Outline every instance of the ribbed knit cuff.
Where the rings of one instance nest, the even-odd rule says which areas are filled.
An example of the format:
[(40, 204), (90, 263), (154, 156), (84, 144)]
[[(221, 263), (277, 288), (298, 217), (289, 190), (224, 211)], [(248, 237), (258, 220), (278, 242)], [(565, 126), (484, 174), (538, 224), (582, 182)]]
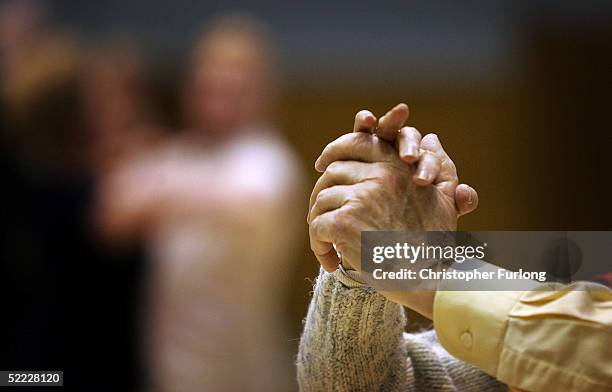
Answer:
[(359, 272), (354, 270), (345, 270), (340, 263), (337, 270), (332, 273), (336, 279), (340, 282), (345, 286), (349, 288), (360, 287), (367, 287), (367, 285), (363, 283), (359, 277)]

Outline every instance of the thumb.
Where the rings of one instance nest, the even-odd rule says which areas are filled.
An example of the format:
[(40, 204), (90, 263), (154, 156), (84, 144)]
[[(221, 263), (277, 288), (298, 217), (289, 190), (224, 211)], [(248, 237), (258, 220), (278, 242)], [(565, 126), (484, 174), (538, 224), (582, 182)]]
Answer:
[(455, 202), (458, 215), (462, 216), (472, 212), (477, 208), (479, 200), (478, 195), (475, 189), (471, 187), (466, 184), (461, 184), (456, 187), (455, 193)]

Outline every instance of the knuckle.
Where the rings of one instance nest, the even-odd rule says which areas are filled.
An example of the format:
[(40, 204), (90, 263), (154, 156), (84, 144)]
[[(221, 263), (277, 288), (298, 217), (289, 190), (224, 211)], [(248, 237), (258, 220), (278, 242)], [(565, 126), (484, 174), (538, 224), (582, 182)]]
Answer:
[(380, 181), (381, 182), (385, 184), (392, 184), (397, 182), (398, 180), (398, 175), (397, 171), (392, 169), (392, 168), (387, 165), (382, 167), (381, 168), (378, 176)]
[[(356, 226), (355, 225), (356, 219), (358, 217), (363, 217), (368, 215), (372, 213), (372, 210), (365, 204), (367, 203), (354, 203), (349, 206), (346, 207), (351, 210), (351, 215), (353, 224), (352, 227)], [(366, 192), (363, 194), (367, 194), (367, 190)]]
[(437, 154), (431, 154), (432, 156), (432, 165), (438, 170), (440, 170), (443, 166), (445, 163), (445, 159)]
[(372, 164), (373, 166), (372, 173), (373, 177), (378, 178), (384, 177), (387, 173), (388, 168), (388, 164), (387, 164), (383, 162), (377, 162)]
[(371, 115), (371, 112), (368, 110), (364, 110), (366, 109), (358, 111), (355, 115), (355, 119), (359, 119), (363, 117), (365, 117)]
[(342, 164), (340, 161), (335, 161), (329, 164), (331, 165), (328, 166), (326, 171), (330, 173), (331, 174), (339, 170), (339, 169)]
[(310, 243), (310, 248), (313, 253), (318, 257), (319, 255), (324, 254), (326, 250), (326, 246), (317, 240), (311, 238)]
[(386, 195), (393, 191), (401, 187), (400, 181), (397, 175), (396, 175), (391, 172), (386, 172), (387, 174), (379, 177), (369, 185), (370, 185), (365, 191), (367, 195), (366, 199), (382, 195)]
[(416, 128), (412, 127), (405, 127), (403, 128), (402, 129), (402, 135), (404, 135), (408, 140), (412, 141), (421, 139), (421, 135), (419, 131)]
[(309, 212), (310, 225), (313, 226), (313, 224), (314, 220), (318, 217), (319, 213), (321, 207), (319, 202), (314, 202)]
[(424, 148), (431, 148), (435, 147), (439, 144), (439, 140), (436, 134), (434, 133), (428, 133), (422, 138), (421, 145)]
[(348, 232), (351, 228), (353, 221), (352, 217), (345, 213), (338, 213), (333, 221), (333, 229), (338, 233), (344, 233)]
[(361, 134), (359, 133), (348, 133), (344, 134), (333, 141), (326, 145), (321, 154), (322, 157), (327, 158), (331, 158), (339, 154), (341, 154), (348, 149), (352, 148), (356, 138)]
[(456, 165), (455, 164), (452, 159), (448, 158), (447, 160), (446, 158), (446, 163), (452, 172), (456, 175), (457, 171)]
[(342, 161), (334, 161), (328, 165), (326, 170), (325, 172), (325, 176), (333, 178), (339, 176), (342, 172), (342, 171), (344, 164)]
[(313, 239), (311, 234), (310, 243), (310, 248), (312, 252), (316, 254), (318, 250), (317, 243), (316, 245), (316, 240)]
[(347, 200), (353, 203), (350, 203), (351, 205), (356, 204), (354, 205), (359, 205), (360, 204), (362, 200), (366, 200), (369, 196), (369, 191), (367, 185), (367, 183), (364, 183), (359, 186), (353, 188), (355, 189), (351, 189), (349, 194), (348, 195)]
[(348, 135), (351, 137), (351, 142), (355, 145), (357, 144), (372, 143), (373, 137), (373, 135), (369, 133), (361, 132), (357, 132), (359, 133), (352, 133)]
[(330, 192), (330, 188), (327, 188), (322, 190), (316, 195), (315, 200), (315, 205), (320, 204), (329, 196)]
[(439, 157), (439, 161), (442, 169), (446, 172), (447, 172), (452, 176), (457, 177), (457, 169), (455, 164), (452, 159), (445, 154), (443, 156)]
[(357, 140), (363, 135), (365, 135), (365, 133), (361, 133), (351, 132), (352, 133), (347, 133), (339, 137), (334, 143), (336, 146), (341, 148), (345, 147), (349, 147)]
[(311, 222), (309, 226), (309, 234), (311, 241), (311, 245), (313, 240), (313, 239), (317, 239), (322, 228), (321, 226), (322, 224), (320, 217), (315, 217)]
[(442, 165), (444, 162), (444, 158), (440, 156), (437, 152), (426, 149), (422, 152), (423, 157), (422, 158), (424, 162), (423, 163), (427, 165), (435, 165), (433, 166)]

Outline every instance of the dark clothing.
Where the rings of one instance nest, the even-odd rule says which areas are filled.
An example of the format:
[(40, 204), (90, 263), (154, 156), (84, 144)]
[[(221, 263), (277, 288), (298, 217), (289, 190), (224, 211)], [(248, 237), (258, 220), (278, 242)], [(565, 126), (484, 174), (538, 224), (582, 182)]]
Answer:
[(94, 193), (94, 181), (86, 178), (73, 178), (47, 175), (32, 171), (27, 172), (13, 155), (10, 146), (0, 141), (0, 161), (3, 189), (0, 193), (0, 298), (2, 317), (0, 332), (0, 370), (64, 370), (64, 386), (71, 390), (103, 391), (136, 389), (140, 378), (137, 356), (136, 324), (140, 318), (138, 312), (140, 285), (144, 263), (140, 251), (110, 252), (94, 239), (90, 208)]

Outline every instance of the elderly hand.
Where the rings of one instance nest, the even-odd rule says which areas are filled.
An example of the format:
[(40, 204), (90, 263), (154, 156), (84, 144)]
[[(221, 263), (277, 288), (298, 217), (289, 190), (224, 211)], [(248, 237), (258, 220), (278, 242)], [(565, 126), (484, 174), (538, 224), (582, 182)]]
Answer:
[[(324, 173), (317, 182), (311, 196), (309, 217), (311, 248), (325, 270), (333, 271), (338, 267), (339, 261), (334, 245), (338, 252), (342, 253), (345, 266), (359, 270), (359, 262), (361, 231), (374, 230), (455, 230), (458, 216), (473, 210), (477, 204), (477, 193), (467, 185), (457, 186), (458, 182), (455, 166), (444, 150), (435, 134), (429, 134), (422, 138), (415, 128), (402, 127), (408, 116), (408, 107), (401, 103), (383, 116), (376, 127), (376, 118), (370, 112), (362, 111), (357, 114), (354, 127), (356, 132), (344, 135), (328, 145), (315, 164), (316, 168)], [(387, 141), (394, 141), (398, 151)]]

